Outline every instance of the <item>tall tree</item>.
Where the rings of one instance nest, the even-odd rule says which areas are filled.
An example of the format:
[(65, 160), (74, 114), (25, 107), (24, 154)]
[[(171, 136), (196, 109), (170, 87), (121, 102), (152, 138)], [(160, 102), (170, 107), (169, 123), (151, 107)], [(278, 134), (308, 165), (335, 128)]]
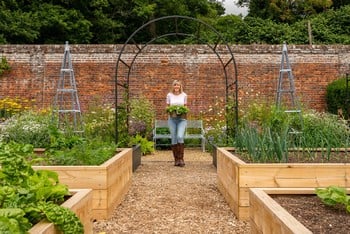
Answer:
[(254, 17), (259, 17), (265, 19), (271, 19), (277, 22), (281, 22), (292, 23), (298, 20), (306, 18), (319, 13), (324, 12), (331, 8), (333, 5), (333, 0), (239, 0), (237, 4), (240, 6), (249, 6), (249, 16)]

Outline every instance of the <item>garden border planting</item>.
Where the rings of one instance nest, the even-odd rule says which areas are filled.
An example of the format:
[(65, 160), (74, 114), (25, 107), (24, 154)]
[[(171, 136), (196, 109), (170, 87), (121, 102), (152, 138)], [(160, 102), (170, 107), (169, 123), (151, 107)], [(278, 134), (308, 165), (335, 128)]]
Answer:
[(335, 185), (342, 187), (350, 187), (350, 164), (344, 163), (246, 163), (230, 152), (228, 151), (235, 148), (224, 147), (217, 147), (217, 177), (218, 189), (225, 198), (235, 215), (241, 220), (249, 220), (249, 188), (308, 188), (325, 187)]
[(132, 162), (133, 148), (120, 148), (112, 158), (98, 166), (32, 166), (36, 170), (40, 169), (45, 170), (49, 170), (57, 172), (59, 176), (60, 183), (65, 184), (71, 189), (80, 189), (89, 188), (93, 190), (93, 200), (92, 204), (93, 210), (93, 219), (97, 220), (110, 218), (113, 213), (114, 208), (121, 203), (121, 202), (131, 185), (132, 173)]

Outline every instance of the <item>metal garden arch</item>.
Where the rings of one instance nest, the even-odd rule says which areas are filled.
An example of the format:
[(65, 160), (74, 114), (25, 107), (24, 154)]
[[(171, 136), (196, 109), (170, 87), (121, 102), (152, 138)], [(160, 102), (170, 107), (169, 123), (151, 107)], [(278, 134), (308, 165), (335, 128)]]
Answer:
[[(216, 54), (224, 72), (226, 88), (225, 98), (226, 108), (226, 113), (233, 111), (232, 122), (233, 129), (226, 129), (229, 131), (231, 130), (232, 134), (236, 134), (236, 129), (238, 125), (238, 93), (237, 70), (236, 63), (231, 48), (225, 41), (220, 33), (210, 25), (201, 20), (185, 16), (174, 15), (157, 18), (146, 23), (133, 32), (131, 35), (122, 46), (117, 60), (115, 78), (115, 104), (116, 112), (115, 116), (116, 124), (116, 143), (118, 143), (118, 111), (120, 107), (118, 104), (118, 85), (127, 91), (129, 88), (129, 78), (132, 71), (132, 68), (138, 55), (142, 52), (144, 48), (160, 39), (171, 36), (180, 37), (190, 37), (195, 38), (199, 42), (206, 45)], [(145, 31), (148, 27), (160, 22), (170, 27), (164, 33), (160, 33), (160, 35), (148, 35), (148, 31)], [(133, 58), (123, 59), (123, 54), (127, 45), (134, 46), (135, 51), (136, 51)], [(211, 33), (215, 38), (214, 43), (209, 44), (208, 40), (204, 38), (207, 34), (202, 32), (204, 29)], [(186, 32), (186, 25), (190, 24), (195, 24), (196, 28), (196, 32)], [(223, 47), (226, 51), (224, 55), (220, 55), (219, 47)], [(142, 38), (142, 43), (139, 43), (134, 39), (138, 37)], [(230, 97), (233, 102), (232, 105), (228, 106), (228, 101)], [(226, 123), (229, 127), (229, 119), (226, 117)], [(180, 26), (184, 31), (178, 31)], [(121, 69), (122, 69), (127, 71), (122, 74)], [(170, 24), (165, 24), (168, 20)]]

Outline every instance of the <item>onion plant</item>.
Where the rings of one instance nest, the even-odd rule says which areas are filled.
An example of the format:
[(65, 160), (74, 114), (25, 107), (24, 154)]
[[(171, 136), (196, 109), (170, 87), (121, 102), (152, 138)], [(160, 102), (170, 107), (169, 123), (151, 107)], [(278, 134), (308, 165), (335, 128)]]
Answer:
[(341, 148), (347, 148), (349, 144), (350, 134), (350, 130), (347, 122), (338, 118), (337, 116), (327, 113), (320, 113), (310, 110), (303, 110), (301, 118), (292, 115), (284, 112), (283, 108), (277, 108), (274, 106), (268, 106), (254, 104), (248, 112), (242, 117), (242, 121), (237, 134), (234, 140), (234, 146), (241, 152), (246, 155), (250, 161), (257, 162), (287, 162), (289, 150), (297, 148), (302, 150), (302, 157), (307, 157), (312, 160), (320, 152), (322, 160), (329, 161), (334, 153), (334, 149)]

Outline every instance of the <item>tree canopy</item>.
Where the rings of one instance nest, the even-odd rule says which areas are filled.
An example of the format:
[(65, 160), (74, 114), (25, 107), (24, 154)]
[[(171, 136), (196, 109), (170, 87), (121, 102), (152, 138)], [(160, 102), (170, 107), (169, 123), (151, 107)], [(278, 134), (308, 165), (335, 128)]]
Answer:
[[(308, 44), (308, 24), (311, 24), (313, 39), (313, 43), (326, 44), (338, 43), (350, 44), (350, 0), (335, 1), (327, 0), (297, 0), (293, 1), (271, 0), (238, 0), (239, 6), (249, 6), (249, 14), (245, 17), (233, 15), (224, 15), (225, 10), (219, 2), (214, 0), (93, 0), (89, 1), (77, 0), (53, 0), (47, 1), (39, 0), (27, 1), (3, 0), (0, 4), (0, 44), (61, 44), (67, 41), (73, 44), (113, 44), (124, 43), (133, 32), (150, 20), (165, 16), (176, 15), (187, 16), (203, 20), (218, 30), (224, 37), (227, 43), (243, 44), (258, 43), (279, 44), (285, 41), (296, 44)], [(139, 42), (145, 42), (147, 35), (156, 36), (176, 27), (167, 21), (149, 25), (144, 34), (134, 38)], [(165, 38), (157, 43), (201, 43), (192, 39), (176, 41), (180, 39)], [(198, 25), (194, 24), (178, 25), (179, 29), (196, 32)], [(206, 42), (215, 42), (215, 35), (204, 29)]]
[(267, 0), (238, 0), (237, 4), (240, 6), (246, 6), (249, 8), (249, 12), (248, 16), (261, 18), (266, 19), (270, 19), (276, 22), (280, 22), (293, 23), (299, 20), (307, 18), (324, 12), (331, 9), (338, 9), (343, 6), (350, 4), (350, 0), (338, 0), (336, 1), (328, 0)]

